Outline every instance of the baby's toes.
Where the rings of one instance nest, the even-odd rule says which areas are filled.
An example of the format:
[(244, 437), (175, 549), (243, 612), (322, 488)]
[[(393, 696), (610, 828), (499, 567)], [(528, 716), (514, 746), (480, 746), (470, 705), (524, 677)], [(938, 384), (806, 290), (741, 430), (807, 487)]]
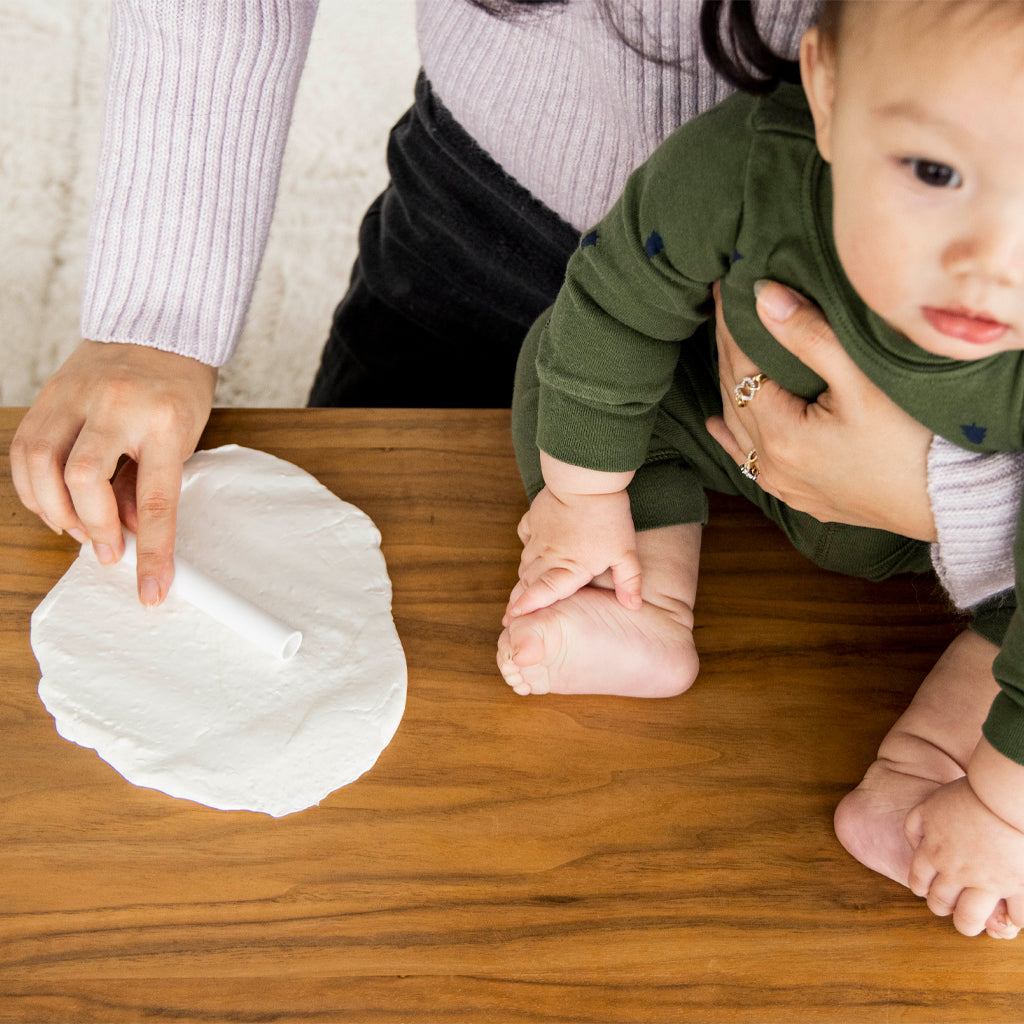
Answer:
[[(546, 684), (547, 670), (543, 665), (536, 664), (536, 654), (537, 638), (531, 629), (517, 629), (514, 623), (513, 626), (504, 630), (498, 640), (497, 661), (498, 668), (505, 682), (519, 695), (524, 696), (532, 694), (546, 693), (548, 689)], [(514, 633), (520, 634), (515, 638)]]
[(990, 937), (1001, 939), (1012, 939), (1017, 937), (1021, 928), (1010, 919), (1005, 900), (1001, 900), (996, 908), (986, 922), (985, 930)]
[(498, 638), (496, 657), (497, 666), (505, 682), (514, 689), (517, 686), (522, 684), (522, 677), (520, 669), (513, 660), (514, 652), (510, 631), (506, 627)]

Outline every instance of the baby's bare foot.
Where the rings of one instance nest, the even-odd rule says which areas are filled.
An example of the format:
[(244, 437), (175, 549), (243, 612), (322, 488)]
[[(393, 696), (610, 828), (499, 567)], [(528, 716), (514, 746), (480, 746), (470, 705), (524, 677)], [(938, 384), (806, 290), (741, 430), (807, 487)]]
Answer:
[[(907, 887), (913, 850), (904, 835), (904, 821), (911, 810), (930, 796), (951, 777), (939, 781), (913, 774), (913, 769), (879, 757), (869, 768), (860, 784), (839, 803), (835, 815), (836, 836), (849, 853), (867, 867)], [(1020, 930), (1009, 918), (1003, 901), (985, 924), (988, 934), (997, 938), (1014, 938)], [(950, 775), (954, 777), (959, 769), (951, 765)]]
[(504, 679), (518, 694), (597, 694), (657, 698), (675, 696), (688, 689), (697, 676), (698, 658), (692, 636), (692, 615), (686, 607), (666, 608), (646, 601), (638, 611), (625, 609), (610, 590), (590, 585), (554, 605), (512, 620), (499, 638), (497, 660)]
[(904, 836), (904, 820), (911, 809), (926, 799), (940, 787), (940, 782), (922, 778), (898, 769), (892, 762), (880, 758), (869, 767), (862, 782), (839, 803), (835, 815), (836, 836), (849, 853), (867, 867), (907, 887), (913, 851)]

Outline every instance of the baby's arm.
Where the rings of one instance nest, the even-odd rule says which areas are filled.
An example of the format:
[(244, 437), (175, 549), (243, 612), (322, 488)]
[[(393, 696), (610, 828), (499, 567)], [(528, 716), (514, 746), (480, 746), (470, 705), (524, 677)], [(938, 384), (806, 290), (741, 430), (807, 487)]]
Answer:
[(966, 777), (941, 787), (935, 794), (910, 812), (905, 823), (906, 836), (914, 851), (909, 878), (910, 889), (918, 896), (926, 897), (929, 908), (940, 917), (952, 914), (956, 929), (967, 936), (979, 934), (1004, 900), (1009, 924), (1024, 925), (1024, 767), (1008, 759), (982, 738), (971, 759)]
[(641, 571), (636, 549), (636, 538), (626, 489), (634, 473), (588, 470), (559, 461), (541, 451), (541, 464), (545, 485), (520, 523), (519, 532), (524, 548), (520, 564), (520, 580), (510, 598), (506, 617), (524, 615), (569, 596), (609, 569), (616, 595), (624, 607), (635, 609), (641, 607)]

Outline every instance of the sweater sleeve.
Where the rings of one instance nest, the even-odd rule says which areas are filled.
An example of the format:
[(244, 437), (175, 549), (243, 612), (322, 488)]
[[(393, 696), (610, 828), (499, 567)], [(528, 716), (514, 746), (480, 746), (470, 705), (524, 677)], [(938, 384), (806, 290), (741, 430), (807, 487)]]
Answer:
[(680, 128), (632, 176), (609, 214), (583, 238), (569, 262), (565, 280), (540, 339), (537, 361), (539, 383), (537, 446), (555, 458), (581, 467), (612, 472), (635, 469), (643, 462), (660, 401), (670, 386), (682, 343), (712, 314), (711, 284), (726, 273), (737, 234), (750, 143), (748, 97), (734, 96), (720, 107)]
[(1014, 587), (1015, 578), (1013, 546), (1024, 481), (1024, 452), (983, 454), (966, 451), (936, 436), (928, 455), (928, 489), (939, 541), (932, 545), (932, 558), (940, 581), (957, 607), (962, 609), (974, 606), (986, 598)]
[(189, 356), (210, 365), (222, 365), (232, 354), (249, 303), (268, 234), (293, 104), (316, 13), (317, 0), (233, 0), (229, 3), (209, 3), (204, 0), (112, 0), (105, 117), (90, 232), (81, 326), (83, 337), (104, 342), (133, 342)]

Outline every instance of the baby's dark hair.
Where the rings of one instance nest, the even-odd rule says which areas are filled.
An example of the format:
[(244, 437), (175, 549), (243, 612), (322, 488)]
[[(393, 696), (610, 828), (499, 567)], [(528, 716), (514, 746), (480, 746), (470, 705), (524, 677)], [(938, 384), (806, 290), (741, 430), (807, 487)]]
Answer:
[[(769, 94), (782, 82), (800, 83), (799, 62), (780, 56), (761, 37), (754, 16), (754, 4), (749, 0), (703, 0), (700, 16), (701, 43), (710, 62), (717, 72), (739, 90), (759, 95)], [(841, 0), (824, 0), (818, 14), (817, 23), (820, 29), (834, 38), (837, 27)]]

